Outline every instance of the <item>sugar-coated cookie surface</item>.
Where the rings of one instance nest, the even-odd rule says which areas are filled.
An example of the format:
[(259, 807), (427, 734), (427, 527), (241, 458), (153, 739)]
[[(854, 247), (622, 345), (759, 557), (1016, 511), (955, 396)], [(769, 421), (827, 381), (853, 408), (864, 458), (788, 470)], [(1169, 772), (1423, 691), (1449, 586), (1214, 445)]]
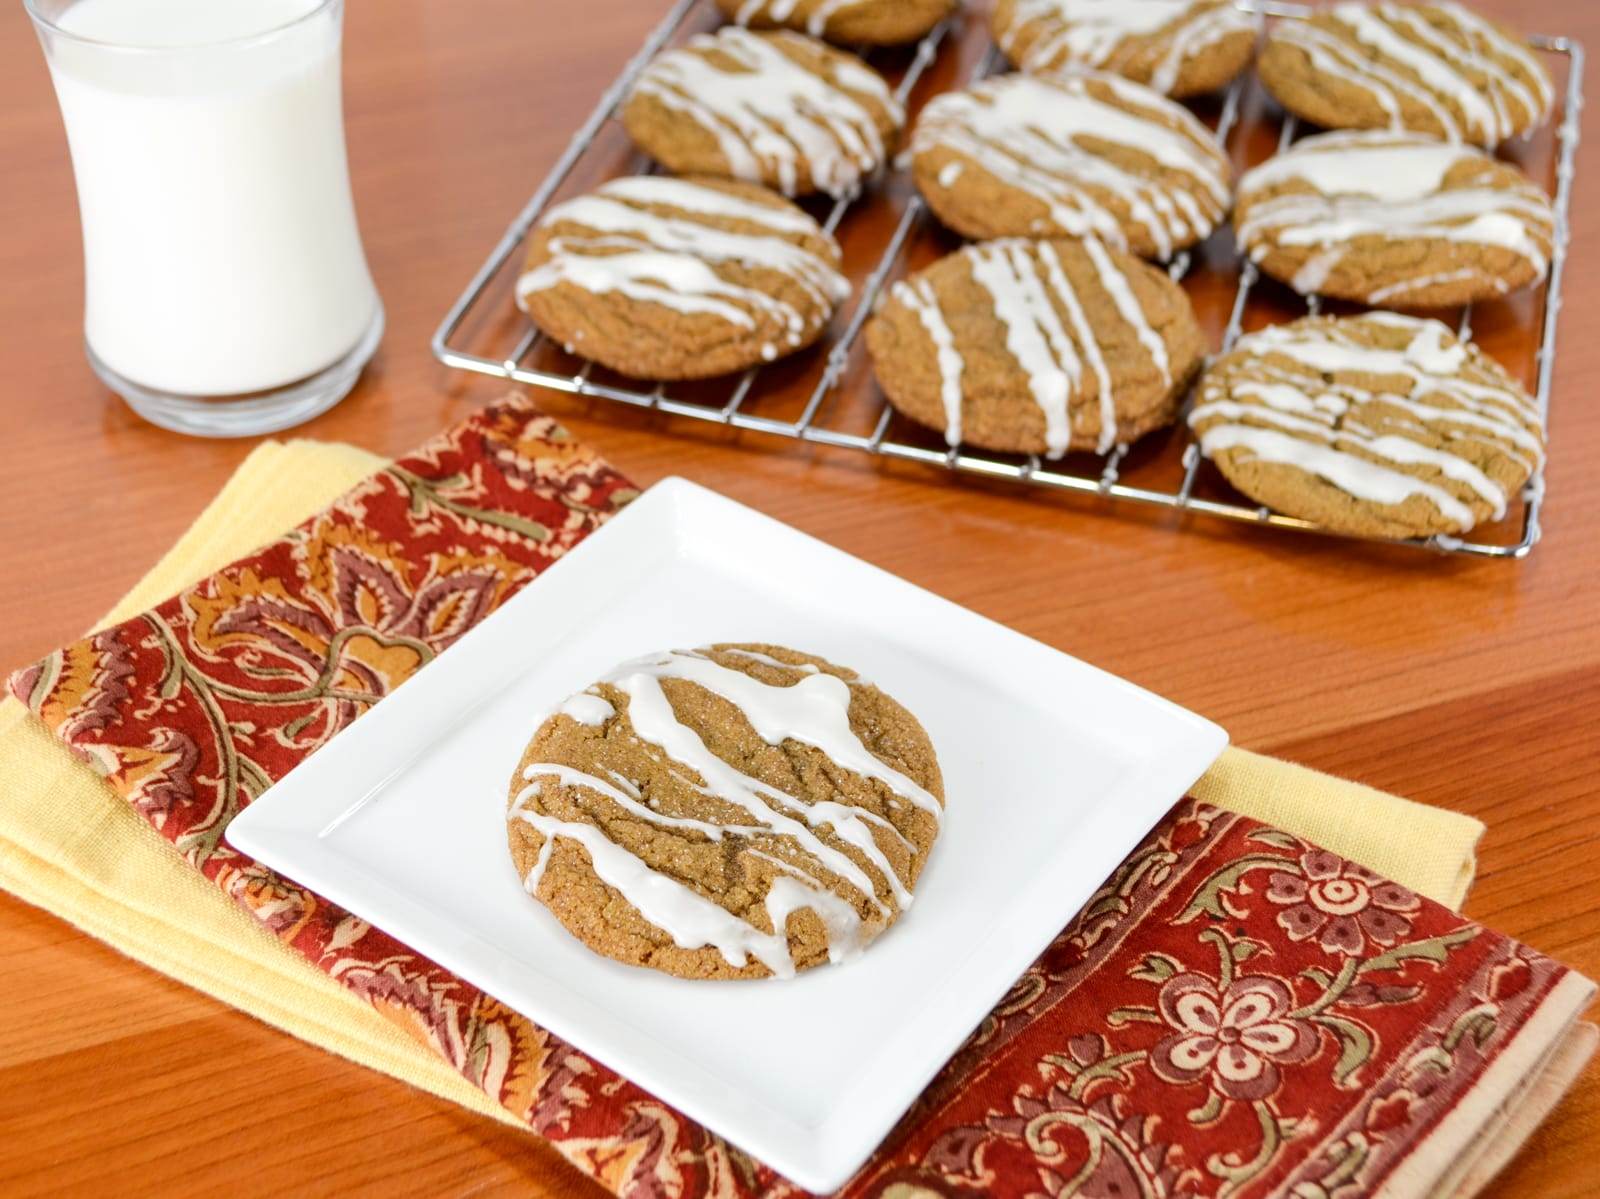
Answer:
[(1013, 65), (1027, 71), (1043, 71), (1075, 66), (1107, 69), (1172, 96), (1185, 97), (1222, 89), (1248, 65), (1254, 50), (1260, 18), (1239, 10), (1231, 0), (998, 0), (992, 13), (993, 36)]
[(1515, 168), (1472, 148), (1406, 132), (1340, 131), (1309, 137), (1247, 173), (1241, 181), (1234, 213), (1240, 244), (1265, 272), (1305, 293), (1407, 307), (1456, 305), (1491, 298), (1545, 278), (1555, 237), (1555, 216), (1548, 196)]
[(517, 284), (517, 301), (541, 329), (575, 353), (635, 377), (650, 379), (700, 378), (737, 370), (798, 350), (816, 340), (850, 287), (838, 271), (840, 252), (836, 243), (808, 214), (778, 195), (755, 185), (723, 180), (642, 176), (614, 179), (590, 194), (556, 205), (543, 216), (531, 238), (526, 267)]
[(1002, 240), (967, 246), (895, 285), (864, 331), (876, 376), (892, 406), (911, 419), (942, 432), (950, 446), (964, 443), (1002, 451), (1059, 456), (1071, 449), (1108, 450), (1174, 420), (1185, 387), (1204, 356), (1204, 342), (1187, 295), (1164, 271), (1091, 239)]
[(881, 46), (902, 44), (919, 39), (957, 6), (958, 0), (717, 0), (718, 8), (737, 24), (757, 28), (788, 28), (845, 45)]
[(1014, 74), (984, 80), (965, 90), (936, 95), (922, 110), (910, 141), (915, 182), (934, 213), (949, 227), (970, 238), (1095, 235), (1110, 245), (1162, 259), (1206, 237), (1229, 210), (1231, 169), (1213, 134), (1186, 109), (1151, 90), (1111, 73), (1085, 71), (1041, 76)]
[(685, 45), (662, 53), (639, 75), (622, 111), (623, 123), (634, 143), (675, 173), (723, 176), (761, 183), (792, 196), (820, 192), (836, 197), (852, 193), (887, 160), (905, 114), (882, 78), (858, 58), (804, 35), (784, 30), (760, 33), (731, 26), (691, 38)]
[(1504, 516), (1510, 500), (1544, 459), (1544, 434), (1536, 404), (1516, 382), (1474, 345), (1459, 342), (1442, 322), (1375, 311), (1355, 317), (1310, 317), (1248, 335), (1206, 371), (1188, 420), (1204, 452), (1243, 493), (1275, 510), (1345, 532), (1391, 537), (1462, 533), (1484, 520)]
[(859, 953), (906, 910), (943, 820), (943, 783), (931, 742), (909, 711), (854, 672), (805, 653), (766, 644), (726, 645), (648, 655), (624, 664), (562, 705), (535, 732), (511, 781), (506, 823), (511, 854), (526, 889), (592, 950), (616, 960), (694, 979), (781, 977)]
[(1549, 116), (1554, 96), (1552, 80), (1530, 46), (1514, 33), (1453, 2), (1423, 4), (1339, 2), (1308, 17), (1275, 22), (1257, 67), (1264, 84), (1289, 111), (1326, 128), (1385, 128), (1410, 130), (1491, 147), (1541, 125)]

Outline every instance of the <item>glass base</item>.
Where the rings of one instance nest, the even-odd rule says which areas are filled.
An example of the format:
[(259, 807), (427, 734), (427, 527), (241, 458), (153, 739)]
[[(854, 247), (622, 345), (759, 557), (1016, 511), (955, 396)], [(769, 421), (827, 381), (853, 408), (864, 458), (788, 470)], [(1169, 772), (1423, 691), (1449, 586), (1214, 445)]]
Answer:
[(239, 438), (275, 432), (303, 423), (330, 409), (348, 394), (378, 346), (385, 328), (385, 313), (380, 302), (370, 324), (356, 345), (343, 358), (316, 374), (280, 388), (238, 396), (196, 397), (145, 387), (120, 375), (97, 357), (92, 347), (86, 347), (89, 363), (95, 374), (142, 418), (162, 428), (193, 436), (215, 438)]

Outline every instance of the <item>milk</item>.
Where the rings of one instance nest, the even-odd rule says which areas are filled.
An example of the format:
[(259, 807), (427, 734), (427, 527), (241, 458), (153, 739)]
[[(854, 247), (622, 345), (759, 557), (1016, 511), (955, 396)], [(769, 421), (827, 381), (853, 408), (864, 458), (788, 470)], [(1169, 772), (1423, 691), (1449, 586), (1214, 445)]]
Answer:
[(187, 396), (224, 396), (275, 389), (307, 378), (345, 358), (374, 328), (380, 309), (361, 246), (348, 180), (341, 113), (340, 0), (80, 0), (51, 13), (59, 33), (42, 31), (71, 149), (82, 219), (86, 275), (86, 335), (91, 351), (112, 371), (145, 388)]

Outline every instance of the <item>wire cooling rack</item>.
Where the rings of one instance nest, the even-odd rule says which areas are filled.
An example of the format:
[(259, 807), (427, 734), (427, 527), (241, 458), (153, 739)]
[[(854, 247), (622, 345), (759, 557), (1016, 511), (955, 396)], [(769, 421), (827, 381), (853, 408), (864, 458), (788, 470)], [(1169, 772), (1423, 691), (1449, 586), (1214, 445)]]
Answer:
[[(669, 385), (626, 379), (567, 354), (512, 310), (511, 296), (525, 237), (542, 213), (572, 180), (650, 170), (648, 160), (626, 148), (616, 117), (636, 76), (661, 49), (721, 20), (712, 0), (678, 0), (614, 81), (441, 322), (431, 342), (434, 355), (447, 366), (639, 409), (1038, 487), (1288, 530), (1351, 537), (1241, 501), (1204, 460), (1181, 418), (1177, 428), (1098, 455), (1075, 452), (1060, 460), (947, 447), (894, 413), (864, 367), (859, 335), (887, 283), (910, 268), (914, 243), (941, 237), (920, 198), (901, 181), (898, 211), (885, 241), (857, 254), (846, 240), (845, 269), (856, 283), (853, 302), (820, 347), (786, 360), (713, 382)], [(1547, 430), (1582, 102), (1583, 47), (1571, 37), (1534, 36), (1531, 44), (1550, 57), (1566, 60), (1566, 84), (1553, 144), (1556, 238), (1547, 281), (1514, 319), (1533, 332), (1531, 387)], [(1540, 539), (1544, 485), (1541, 467), (1504, 520), (1476, 530), (1482, 541), (1442, 535), (1415, 539), (1356, 538), (1455, 554), (1508, 559), (1525, 558)], [(976, 13), (942, 22), (889, 68), (899, 72), (895, 97), (905, 104), (941, 56), (985, 44), (948, 86), (958, 87), (1004, 66)], [(1271, 321), (1323, 310), (1320, 297), (1301, 298), (1261, 280), (1255, 265), (1228, 242), (1219, 252), (1234, 280), (1220, 340), (1224, 353), (1258, 317), (1259, 295), (1270, 288)], [(1255, 96), (1256, 121), (1241, 118), (1254, 82), (1249, 72), (1228, 89), (1214, 113), (1214, 129), (1226, 148), (1245, 126), (1276, 122), (1278, 151), (1293, 143), (1300, 125)], [(888, 183), (842, 198), (817, 213), (830, 233), (839, 233), (847, 213), (859, 203), (896, 201), (873, 194), (891, 190)], [(1274, 18), (1306, 16), (1310, 6), (1276, 0), (1239, 0), (1240, 8)], [(1174, 280), (1189, 277), (1199, 253), (1211, 268), (1217, 255), (1208, 243), (1165, 264)], [(1473, 331), (1474, 313), (1469, 307), (1456, 320), (1463, 338)], [(767, 404), (768, 391), (784, 397)]]

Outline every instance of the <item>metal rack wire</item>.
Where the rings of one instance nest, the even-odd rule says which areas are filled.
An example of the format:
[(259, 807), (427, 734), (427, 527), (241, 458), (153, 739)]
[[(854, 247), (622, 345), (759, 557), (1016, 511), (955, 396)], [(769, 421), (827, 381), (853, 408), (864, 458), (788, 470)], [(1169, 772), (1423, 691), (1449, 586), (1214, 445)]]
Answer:
[[(885, 286), (901, 267), (908, 240), (928, 215), (921, 197), (911, 194), (878, 258), (858, 289), (846, 322), (828, 347), (822, 369), (794, 420), (751, 411), (753, 392), (767, 367), (755, 367), (738, 376), (717, 403), (669, 394), (666, 383), (625, 385), (595, 380), (591, 363), (567, 373), (538, 368), (530, 363), (544, 336), (524, 323), (503, 355), (485, 355), (453, 344), (519, 251), (529, 231), (617, 113), (639, 71), (684, 28), (694, 10), (711, 0), (677, 0), (601, 98), (548, 174), (446, 314), (431, 340), (435, 357), (449, 367), (714, 424), (941, 467), (958, 472), (1276, 528), (1346, 537), (1313, 523), (1245, 503), (1195, 494), (1204, 464), (1197, 442), (1183, 441), (1181, 480), (1172, 488), (1139, 487), (1120, 478), (1129, 445), (1118, 445), (1103, 455), (1074, 455), (1074, 460), (1096, 459), (1090, 468), (1078, 470), (1034, 456), (998, 455), (963, 447), (937, 448), (890, 436), (893, 411), (879, 395), (877, 423), (865, 434), (831, 427), (820, 417), (850, 368), (864, 326)], [(1569, 217), (1582, 103), (1583, 47), (1571, 38), (1538, 36), (1529, 40), (1541, 51), (1568, 59), (1567, 85), (1556, 137), (1556, 237), (1539, 320), (1534, 395), (1547, 428), (1557, 332), (1569, 239)], [(1520, 537), (1497, 543), (1441, 535), (1415, 539), (1355, 538), (1455, 554), (1507, 559), (1525, 558), (1540, 539), (1544, 484), (1542, 467), (1523, 489)], [(895, 91), (904, 104), (952, 33), (954, 17), (934, 28), (916, 47)], [(1221, 348), (1228, 351), (1241, 334), (1251, 294), (1260, 277), (1256, 268), (1242, 253), (1237, 260), (1238, 280)], [(1215, 132), (1224, 146), (1238, 127), (1246, 77), (1234, 82), (1224, 97)], [(1238, 0), (1239, 7), (1271, 17), (1301, 17), (1312, 11), (1307, 5), (1276, 0)], [(823, 221), (830, 234), (836, 230), (856, 197), (836, 199)], [(992, 46), (971, 74), (974, 79), (993, 72), (1003, 61)], [(1176, 281), (1188, 274), (1192, 257), (1185, 251), (1167, 265)], [(1286, 116), (1277, 142), (1280, 151), (1294, 140), (1298, 122)], [(1460, 333), (1471, 334), (1471, 308), (1461, 314)], [(1308, 311), (1319, 311), (1320, 299), (1308, 297)]]

